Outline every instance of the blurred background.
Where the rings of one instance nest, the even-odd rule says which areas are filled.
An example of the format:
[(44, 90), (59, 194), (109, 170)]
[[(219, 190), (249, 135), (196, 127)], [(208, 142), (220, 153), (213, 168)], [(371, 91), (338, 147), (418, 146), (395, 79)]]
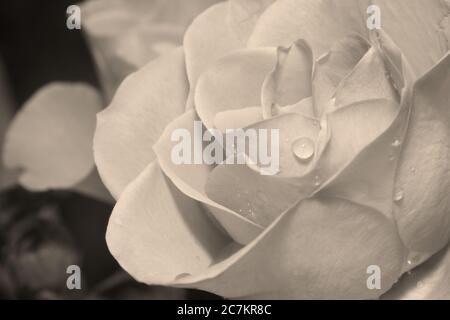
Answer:
[[(104, 236), (112, 205), (68, 191), (57, 191), (34, 193), (16, 186), (0, 192), (0, 299), (191, 299), (218, 298), (212, 295), (198, 291), (145, 286), (137, 283), (121, 270), (108, 251)], [(61, 0), (0, 0), (0, 62), (8, 88), (7, 92), (0, 92), (8, 98), (17, 111), (39, 88), (52, 81), (82, 81), (99, 88), (93, 60), (81, 30), (67, 30), (66, 25), (66, 8), (75, 1)], [(66, 286), (67, 276), (66, 267), (75, 263), (81, 267), (82, 290), (68, 290)]]

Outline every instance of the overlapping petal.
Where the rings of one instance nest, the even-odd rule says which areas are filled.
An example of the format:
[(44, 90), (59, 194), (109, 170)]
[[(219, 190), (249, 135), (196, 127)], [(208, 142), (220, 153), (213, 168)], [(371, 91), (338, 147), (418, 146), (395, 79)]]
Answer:
[(368, 32), (366, 25), (366, 10), (368, 6), (368, 1), (364, 0), (344, 0), (340, 1), (328, 0), (279, 0), (269, 7), (261, 16), (257, 23), (248, 43), (250, 47), (269, 46), (288, 46), (297, 39), (305, 39), (311, 46), (316, 59), (328, 51), (336, 40), (341, 39), (350, 34), (359, 34), (363, 36), (367, 36)]
[(97, 116), (97, 127), (94, 140), (94, 153), (99, 172), (105, 184), (116, 199), (127, 184), (133, 180), (155, 157), (152, 147), (166, 127), (171, 121), (184, 112), (189, 88), (186, 76), (183, 50), (179, 48), (170, 53), (151, 62), (146, 66), (126, 79), (118, 90), (110, 106)]
[(140, 174), (136, 180), (129, 184), (121, 196), (111, 216), (106, 236), (107, 243), (110, 251), (126, 271), (133, 275), (137, 280), (151, 284), (166, 284), (174, 281), (177, 277), (189, 274), (194, 274), (213, 263), (217, 253), (229, 244), (230, 240), (215, 227), (212, 221), (197, 202), (180, 192), (163, 174), (157, 163), (152, 163)]
[(214, 201), (208, 197), (205, 191), (206, 183), (209, 175), (214, 166), (206, 164), (202, 161), (197, 164), (192, 159), (192, 164), (175, 164), (172, 158), (172, 151), (177, 142), (171, 139), (172, 133), (176, 130), (186, 130), (190, 133), (193, 151), (203, 153), (203, 148), (201, 144), (202, 136), (198, 136), (194, 131), (194, 126), (193, 122), (198, 119), (194, 111), (190, 110), (180, 117), (175, 120), (167, 127), (154, 149), (161, 167), (164, 172), (181, 191), (188, 196), (200, 202), (207, 207), (213, 216), (236, 242), (245, 244), (251, 241), (262, 231), (262, 227)]
[[(385, 70), (385, 76), (397, 92), (392, 96), (392, 90), (389, 86), (376, 84), (385, 82), (382, 72), (373, 73), (374, 92), (369, 94), (376, 94), (379, 98), (384, 97), (390, 100), (395, 100), (395, 96), (399, 95), (400, 104), (398, 113), (390, 126), (357, 154), (350, 164), (337, 174), (322, 190), (328, 194), (345, 199), (374, 208), (389, 218), (393, 218), (392, 208), (395, 197), (394, 187), (396, 170), (398, 165), (402, 142), (404, 138), (408, 124), (411, 105), (410, 97), (413, 80), (412, 72), (405, 58), (399, 49), (383, 31), (379, 31), (374, 35), (373, 44), (382, 58)], [(354, 74), (350, 74), (344, 83), (351, 83)], [(379, 70), (384, 69), (379, 65)], [(346, 86), (341, 85), (341, 90)], [(350, 88), (355, 87), (350, 84)], [(384, 87), (384, 91), (379, 89)]]
[(232, 210), (242, 216), (264, 227), (268, 226), (281, 214), (298, 202), (302, 195), (300, 189), (293, 184), (278, 178), (269, 176), (264, 176), (259, 172), (252, 170), (246, 165), (223, 164), (218, 166), (210, 173), (205, 189), (209, 198)]
[(368, 42), (360, 36), (354, 35), (337, 41), (324, 56), (317, 60), (315, 67), (312, 86), (315, 108), (317, 116), (321, 117), (326, 110), (338, 87), (342, 80), (350, 74), (353, 69), (360, 61), (370, 48)]
[(405, 274), (393, 288), (389, 292), (382, 296), (382, 299), (387, 300), (448, 300), (450, 293), (450, 254), (449, 245), (437, 254), (415, 269)]
[(262, 106), (267, 117), (272, 116), (272, 109), (276, 106), (284, 107), (295, 104), (312, 95), (311, 81), (313, 70), (313, 66), (314, 62), (311, 50), (306, 42), (302, 40), (298, 40), (288, 48), (279, 47), (277, 51), (277, 63), (272, 72), (265, 79), (262, 90)]
[[(404, 255), (404, 248), (395, 231), (395, 226), (385, 218), (370, 209), (342, 200), (330, 198), (317, 198), (306, 200), (296, 207), (280, 216), (264, 233), (253, 242), (225, 260), (212, 266), (202, 274), (178, 280), (179, 285), (195, 287), (228, 297), (294, 299), (366, 299), (375, 298), (389, 289), (399, 276)], [(372, 265), (376, 265), (383, 269), (381, 290), (368, 290), (367, 285), (367, 268)]]
[(184, 47), (186, 51), (186, 61), (188, 76), (193, 89), (199, 76), (217, 60), (229, 53), (235, 50), (245, 48), (247, 39), (258, 17), (272, 1), (268, 0), (233, 0), (219, 3), (212, 6), (196, 18), (187, 31), (184, 40)]
[(261, 105), (261, 91), (264, 80), (269, 73), (274, 67), (276, 62), (276, 48), (259, 48), (257, 49), (246, 49), (237, 51), (219, 60), (200, 77), (195, 92), (195, 106), (198, 114), (207, 128), (212, 128), (214, 125), (214, 120), (217, 113), (233, 109), (238, 109), (257, 106)]
[(426, 253), (433, 253), (445, 246), (450, 237), (450, 203), (446, 192), (450, 187), (450, 177), (448, 171), (450, 156), (449, 150), (450, 136), (450, 93), (448, 89), (450, 85), (450, 53), (443, 59), (422, 78), (418, 81), (414, 88), (412, 106), (408, 130), (403, 146), (401, 158), (396, 180), (396, 189), (401, 191), (405, 195), (394, 211), (397, 220), (400, 234), (410, 250)]
[(443, 0), (435, 0), (427, 1), (425, 6), (423, 0), (401, 0), (397, 1), (383, 0), (371, 0), (372, 3), (379, 6), (382, 14), (382, 29), (390, 36), (406, 57), (410, 64), (416, 78), (420, 77), (436, 64), (450, 49), (450, 2)]
[[(193, 287), (210, 291), (223, 296), (235, 298), (249, 297), (256, 298), (359, 298), (374, 298), (389, 289), (399, 275), (404, 255), (403, 247), (395, 231), (395, 226), (382, 216), (377, 214), (370, 209), (337, 199), (310, 199), (287, 211), (250, 244), (242, 248), (224, 240), (218, 231), (205, 218), (192, 201), (173, 191), (156, 166), (152, 164), (138, 179), (129, 186), (115, 209), (108, 228), (108, 246), (124, 268), (139, 280), (149, 284), (158, 284)], [(367, 286), (367, 268), (371, 265), (379, 265), (383, 271), (382, 290), (369, 290)], [(183, 202), (192, 209), (181, 214), (175, 204)], [(196, 230), (192, 233), (192, 220), (196, 222)], [(149, 197), (152, 189), (159, 193)], [(176, 203), (173, 197), (182, 197)]]

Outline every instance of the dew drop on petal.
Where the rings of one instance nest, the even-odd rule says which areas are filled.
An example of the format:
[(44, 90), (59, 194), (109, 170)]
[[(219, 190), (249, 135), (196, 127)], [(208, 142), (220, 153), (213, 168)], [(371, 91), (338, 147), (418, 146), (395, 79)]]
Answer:
[(315, 145), (313, 141), (309, 138), (305, 137), (297, 139), (293, 144), (292, 147), (293, 152), (296, 156), (298, 158), (303, 161), (307, 161), (311, 159), (313, 156), (315, 152)]
[(320, 186), (322, 182), (321, 181), (320, 175), (319, 177), (318, 175), (314, 177), (314, 184), (316, 187)]
[(395, 202), (399, 202), (403, 200), (404, 196), (404, 194), (403, 190), (399, 190), (395, 192), (394, 199)]
[(396, 139), (392, 144), (393, 147), (397, 147), (401, 146), (402, 142), (398, 139)]

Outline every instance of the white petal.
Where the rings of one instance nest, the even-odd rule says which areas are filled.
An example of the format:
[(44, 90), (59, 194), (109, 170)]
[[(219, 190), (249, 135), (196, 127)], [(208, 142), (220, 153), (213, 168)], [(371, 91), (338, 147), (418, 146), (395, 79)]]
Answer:
[(215, 218), (235, 241), (241, 243), (249, 243), (262, 231), (262, 227), (241, 216), (229, 209), (217, 203), (209, 198), (204, 191), (209, 174), (214, 167), (203, 162), (200, 164), (183, 164), (177, 165), (172, 161), (171, 154), (173, 147), (177, 144), (171, 138), (172, 132), (177, 129), (185, 129), (189, 131), (192, 138), (192, 144), (202, 141), (195, 140), (203, 137), (197, 137), (194, 132), (194, 121), (198, 120), (194, 111), (190, 110), (185, 114), (175, 120), (168, 126), (155, 146), (154, 149), (157, 155), (159, 163), (164, 172), (181, 191), (188, 196), (200, 202), (207, 207)]
[(408, 248), (412, 250), (427, 253), (433, 253), (444, 247), (450, 239), (450, 201), (448, 197), (448, 191), (450, 187), (450, 177), (448, 169), (450, 158), (450, 116), (449, 112), (450, 104), (450, 72), (450, 53), (434, 67), (434, 68), (418, 81), (414, 89), (413, 105), (406, 139), (403, 143), (403, 150), (396, 180), (396, 190), (400, 190), (404, 193), (404, 197), (394, 212), (398, 222), (400, 234)]
[(215, 227), (210, 219), (198, 203), (177, 190), (170, 181), (165, 178), (157, 163), (152, 163), (131, 183), (127, 187), (121, 196), (111, 216), (107, 231), (106, 238), (109, 249), (124, 269), (139, 281), (151, 284), (166, 284), (174, 281), (179, 276), (195, 273), (213, 263), (216, 255), (231, 242)]
[(276, 62), (276, 52), (275, 48), (260, 48), (256, 49), (246, 49), (237, 51), (219, 60), (200, 77), (198, 83), (195, 94), (195, 106), (198, 114), (207, 128), (212, 128), (214, 124), (214, 119), (217, 113), (233, 109), (239, 109), (247, 107), (259, 106), (261, 103), (261, 91), (264, 80), (269, 73), (274, 67)]
[(56, 188), (68, 188), (83, 180), (94, 168), (92, 148), (92, 140), (95, 128), (95, 114), (101, 110), (102, 104), (100, 97), (95, 89), (85, 84), (54, 83), (41, 88), (37, 93), (33, 95), (13, 120), (6, 137), (3, 159), (6, 166), (11, 169), (22, 169), (19, 180), (24, 187), (38, 191)]
[(185, 72), (184, 57), (182, 49), (177, 49), (169, 54), (161, 57), (151, 62), (146, 66), (126, 79), (118, 90), (110, 106), (98, 115), (94, 144), (95, 160), (100, 174), (105, 184), (114, 197), (118, 197), (127, 184), (133, 180), (155, 157), (152, 147), (169, 123), (184, 112), (188, 91), (188, 83)]

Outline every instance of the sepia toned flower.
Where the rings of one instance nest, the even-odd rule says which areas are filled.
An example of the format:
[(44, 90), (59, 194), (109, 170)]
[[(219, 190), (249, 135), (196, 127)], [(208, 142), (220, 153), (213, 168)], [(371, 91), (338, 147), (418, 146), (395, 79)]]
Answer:
[[(251, 1), (231, 0), (214, 5), (197, 17), (186, 32), (182, 46), (158, 58), (131, 75), (121, 84), (110, 106), (98, 115), (94, 146), (95, 160), (104, 183), (117, 200), (107, 231), (108, 248), (124, 269), (139, 281), (151, 284), (202, 289), (229, 298), (338, 299), (376, 299), (389, 290), (400, 277), (423, 263), (446, 246), (450, 238), (448, 189), (449, 105), (450, 68), (448, 19), (450, 7), (447, 1), (357, 1), (305, 0)], [(181, 128), (190, 131), (199, 119), (207, 129), (251, 128), (280, 130), (280, 172), (274, 176), (262, 176), (248, 165), (208, 164), (179, 165), (171, 162), (172, 132)], [(378, 5), (383, 15), (381, 30), (368, 30), (366, 10), (370, 4)], [(367, 286), (368, 268), (374, 265), (381, 269), (381, 288)], [(448, 289), (434, 291), (434, 298), (448, 297)]]

